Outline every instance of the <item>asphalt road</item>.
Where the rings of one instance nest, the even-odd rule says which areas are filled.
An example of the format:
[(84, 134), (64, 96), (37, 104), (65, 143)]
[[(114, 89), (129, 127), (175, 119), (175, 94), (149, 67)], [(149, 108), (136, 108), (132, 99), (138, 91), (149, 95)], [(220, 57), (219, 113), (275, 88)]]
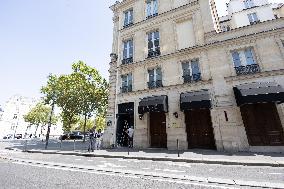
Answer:
[(20, 151), (13, 151), (4, 149), (6, 143), (0, 143), (0, 188), (97, 188), (159, 188), (163, 189), (170, 188), (249, 188), (254, 185), (254, 188), (260, 188), (266, 186), (270, 186), (270, 188), (284, 188), (284, 168), (278, 167), (251, 166), (206, 164), (199, 163), (197, 164), (192, 163), (159, 161), (112, 158), (86, 157), (69, 155), (24, 153)]

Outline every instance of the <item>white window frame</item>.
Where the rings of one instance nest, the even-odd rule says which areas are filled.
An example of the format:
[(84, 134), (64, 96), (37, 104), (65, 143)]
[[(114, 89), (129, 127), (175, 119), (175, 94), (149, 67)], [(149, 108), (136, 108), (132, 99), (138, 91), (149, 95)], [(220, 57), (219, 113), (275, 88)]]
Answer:
[[(200, 65), (199, 59), (197, 58), (195, 59), (194, 59), (183, 61), (181, 62), (182, 66), (184, 64), (188, 64), (189, 65), (189, 69), (190, 75), (191, 77), (193, 75), (192, 66), (192, 62), (196, 61), (198, 65), (199, 71), (200, 75), (201, 74)], [(182, 67), (182, 73), (184, 74), (184, 70)], [(182, 75), (185, 76), (186, 76), (186, 75)]]
[[(133, 23), (133, 9), (132, 8), (127, 10), (124, 12), (124, 26), (126, 26), (132, 23)], [(126, 17), (127, 14), (127, 23), (125, 23)], [(132, 22), (130, 22), (130, 21), (131, 15), (132, 17)], [(132, 11), (132, 15), (131, 14)]]
[(126, 76), (126, 81), (127, 81), (125, 86), (128, 87), (130, 86), (129, 78), (131, 74), (131, 86), (133, 82), (133, 80), (132, 73), (127, 73), (129, 74), (125, 74), (121, 75), (121, 86), (124, 87), (123, 84), (124, 82), (122, 77), (125, 76)]
[[(152, 50), (155, 52), (160, 46), (160, 33), (157, 29), (156, 31), (152, 31), (147, 33), (147, 34), (147, 48), (149, 52), (148, 45), (149, 40), (148, 39), (149, 39), (149, 35), (151, 35), (151, 41), (153, 45)], [(156, 46), (155, 43), (155, 33), (157, 32), (159, 36), (158, 38), (159, 42), (159, 46)]]
[(233, 64), (234, 67), (238, 67), (235, 64), (234, 60), (233, 53), (236, 52), (238, 53), (241, 65), (242, 66), (246, 66), (251, 65), (253, 64), (248, 64), (248, 59), (246, 57), (245, 51), (249, 49), (251, 50), (252, 55), (254, 64), (257, 64), (257, 61), (254, 49), (252, 48), (254, 47), (247, 47), (247, 48), (236, 50), (231, 51), (231, 56)]
[(251, 24), (255, 23), (259, 21), (259, 19), (256, 13), (256, 12), (252, 13), (251, 13), (247, 15), (250, 23)]
[(253, 0), (244, 0), (244, 4), (246, 9), (248, 9), (254, 7), (255, 5)]
[[(146, 14), (146, 18), (154, 16), (156, 14), (158, 14), (158, 0), (146, 0), (146, 12), (145, 10)], [(150, 7), (150, 12), (149, 10)]]
[[(123, 41), (123, 48), (122, 59), (124, 59), (124, 52), (125, 48), (124, 48), (126, 43), (127, 46), (126, 51), (127, 51), (126, 54), (126, 58), (134, 58), (133, 57), (134, 52), (134, 48), (133, 45), (134, 47), (133, 40), (134, 39), (130, 39)], [(130, 57), (130, 46), (131, 48), (130, 43), (132, 40), (132, 56)]]

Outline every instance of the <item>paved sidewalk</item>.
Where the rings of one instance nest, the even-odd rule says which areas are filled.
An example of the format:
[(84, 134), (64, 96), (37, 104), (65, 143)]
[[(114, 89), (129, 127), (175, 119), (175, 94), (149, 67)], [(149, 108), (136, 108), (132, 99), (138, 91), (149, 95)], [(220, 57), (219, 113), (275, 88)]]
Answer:
[(37, 141), (29, 141), (27, 146), (25, 149), (25, 142), (23, 139), (22, 141), (10, 142), (8, 146), (6, 142), (6, 146), (10, 149), (21, 150), (21, 151), (25, 150), (30, 153), (56, 154), (81, 156), (96, 157), (114, 158), (137, 159), (141, 160), (164, 161), (184, 162), (193, 163), (218, 164), (227, 165), (238, 165), (257, 166), (261, 166), (284, 167), (284, 154), (278, 153), (257, 153), (241, 152), (232, 154), (210, 150), (200, 150), (180, 151), (180, 157), (178, 157), (178, 152), (162, 149), (154, 149), (140, 150), (130, 149), (129, 154), (127, 148), (123, 148), (102, 150), (96, 150), (90, 153), (87, 150), (88, 142), (84, 143), (81, 141), (75, 141), (75, 151), (74, 148), (74, 141), (65, 141), (59, 146), (59, 142), (55, 140), (50, 142), (49, 150), (44, 150), (44, 143)]

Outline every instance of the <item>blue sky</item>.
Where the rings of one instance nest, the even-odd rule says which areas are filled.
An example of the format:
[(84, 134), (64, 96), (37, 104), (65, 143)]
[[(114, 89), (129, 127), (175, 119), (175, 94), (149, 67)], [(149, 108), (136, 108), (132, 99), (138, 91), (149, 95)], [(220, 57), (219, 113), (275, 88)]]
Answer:
[[(9, 97), (15, 94), (19, 94), (32, 97), (40, 97), (39, 89), (46, 83), (46, 78), (49, 73), (60, 74), (69, 73), (71, 70), (71, 64), (76, 61), (81, 60), (98, 69), (104, 77), (108, 78), (108, 72), (109, 54), (111, 53), (112, 37), (112, 13), (109, 7), (117, 0), (0, 0), (0, 88), (0, 105), (4, 103)], [(224, 14), (226, 1), (222, 0), (216, 0), (220, 15)], [(283, 2), (283, 0), (270, 0), (273, 2)]]

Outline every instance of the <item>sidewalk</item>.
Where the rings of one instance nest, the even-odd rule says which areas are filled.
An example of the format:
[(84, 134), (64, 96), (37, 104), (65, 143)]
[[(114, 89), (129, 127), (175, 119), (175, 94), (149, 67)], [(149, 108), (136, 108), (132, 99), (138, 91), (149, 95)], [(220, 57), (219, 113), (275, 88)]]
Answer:
[(71, 155), (91, 157), (118, 158), (143, 160), (162, 161), (184, 162), (191, 163), (219, 164), (226, 165), (235, 165), (258, 166), (284, 167), (284, 154), (272, 153), (260, 153), (240, 152), (232, 154), (228, 153), (220, 152), (212, 150), (199, 150), (180, 151), (180, 157), (178, 157), (178, 152), (164, 149), (150, 149), (142, 150), (130, 149), (129, 154), (127, 148), (108, 149), (102, 150), (97, 150), (94, 152), (89, 153), (87, 150), (88, 143), (82, 143), (82, 141), (77, 141), (75, 144), (71, 141), (64, 141), (59, 148), (59, 141), (54, 141), (49, 144), (48, 150), (44, 150), (44, 143), (40, 143), (39, 141), (29, 141), (26, 149), (24, 146), (25, 141), (15, 141), (18, 143), (9, 143), (8, 147), (6, 146), (7, 149), (24, 151), (25, 150), (29, 153), (57, 154), (66, 155)]

